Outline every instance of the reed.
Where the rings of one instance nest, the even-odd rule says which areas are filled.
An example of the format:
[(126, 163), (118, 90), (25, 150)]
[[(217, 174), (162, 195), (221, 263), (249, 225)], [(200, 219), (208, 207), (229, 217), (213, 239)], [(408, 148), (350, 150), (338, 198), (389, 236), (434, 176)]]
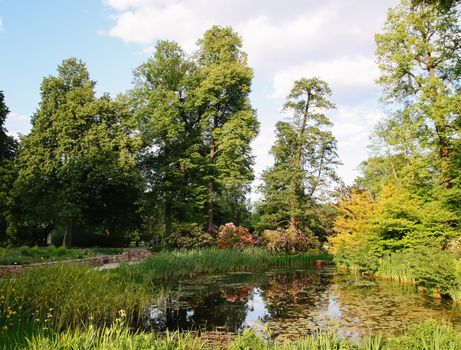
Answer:
[[(29, 337), (21, 343), (5, 338), (0, 338), (0, 349), (19, 350), (31, 350), (72, 349), (87, 350), (128, 349), (145, 350), (149, 349), (182, 350), (189, 349), (193, 350), (204, 349), (223, 349), (224, 343), (220, 342), (218, 344), (188, 333), (174, 332), (167, 332), (161, 335), (152, 333), (131, 331), (124, 323), (123, 319), (109, 326), (96, 328), (92, 325), (59, 331), (40, 329), (30, 333)], [(433, 350), (461, 350), (461, 339), (450, 325), (439, 324), (434, 321), (427, 321), (410, 329), (405, 335), (394, 338), (385, 339), (381, 336), (370, 336), (361, 344), (356, 344), (346, 339), (340, 339), (334, 330), (320, 331), (298, 340), (266, 340), (256, 336), (254, 332), (249, 330), (229, 342), (225, 348), (232, 350), (400, 350), (404, 349)]]
[(407, 256), (403, 254), (393, 254), (383, 257), (380, 262), (377, 272), (375, 274), (376, 277), (382, 279), (390, 280), (401, 283), (410, 284), (417, 284), (414, 276), (415, 272), (410, 265)]
[(286, 268), (300, 268), (313, 266), (316, 260), (331, 260), (330, 256), (326, 254), (314, 255), (298, 254), (300, 255), (276, 254), (272, 254), (262, 249), (253, 248), (245, 250), (221, 249), (196, 249), (184, 251), (177, 251), (163, 252), (153, 255), (148, 259), (136, 265), (124, 265), (119, 268), (118, 272), (125, 277), (137, 282), (148, 282), (158, 279), (169, 279), (173, 277), (190, 277), (202, 274), (213, 273), (220, 273), (236, 271), (266, 269), (275, 267)]
[(79, 326), (88, 323), (109, 324), (119, 317), (118, 313), (123, 309), (128, 320), (132, 321), (140, 318), (141, 311), (149, 302), (150, 297), (146, 287), (124, 279), (110, 271), (96, 271), (89, 267), (77, 265), (58, 265), (28, 270), (14, 278), (0, 279), (0, 328), (14, 328), (25, 323), (39, 324), (47, 327), (51, 326), (60, 329)]

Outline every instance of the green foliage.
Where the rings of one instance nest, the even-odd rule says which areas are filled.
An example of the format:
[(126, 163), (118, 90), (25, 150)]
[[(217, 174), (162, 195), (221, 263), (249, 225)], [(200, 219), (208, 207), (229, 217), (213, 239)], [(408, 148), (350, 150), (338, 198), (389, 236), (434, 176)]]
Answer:
[(46, 350), (58, 349), (63, 350), (72, 349), (85, 350), (126, 349), (147, 350), (151, 349), (166, 350), (194, 350), (202, 349), (205, 342), (198, 338), (194, 337), (189, 334), (184, 334), (177, 332), (172, 333), (168, 332), (162, 336), (154, 336), (153, 334), (141, 332), (133, 332), (122, 323), (118, 322), (108, 327), (97, 328), (92, 325), (85, 328), (69, 329), (63, 332), (49, 331), (37, 331), (29, 338), (25, 342), (24, 346), (18, 345), (14, 346), (12, 340), (9, 349)]
[(216, 244), (218, 248), (223, 249), (233, 248), (234, 249), (242, 249), (254, 246), (256, 242), (255, 239), (248, 229), (240, 226), (236, 226), (232, 223), (228, 223), (221, 226), (218, 231)]
[[(135, 113), (141, 130), (144, 143), (140, 165), (149, 190), (146, 196), (144, 211), (154, 224), (164, 224), (166, 236), (170, 235), (172, 224), (176, 221), (198, 221), (206, 205), (209, 233), (213, 230), (215, 210), (220, 221), (228, 219), (241, 221), (241, 213), (226, 213), (226, 207), (245, 211), (246, 207), (242, 203), (241, 196), (229, 196), (228, 193), (245, 193), (253, 177), (252, 169), (253, 159), (249, 143), (256, 137), (259, 125), (248, 98), (253, 74), (246, 61), (246, 56), (241, 49), (241, 40), (230, 27), (212, 26), (199, 41), (199, 50), (195, 56), (188, 58), (177, 43), (164, 41), (158, 43), (153, 57), (138, 68), (135, 74), (136, 84), (131, 93)], [(162, 220), (155, 219), (160, 212)]]
[(194, 249), (183, 251), (162, 252), (153, 255), (146, 260), (136, 265), (122, 266), (118, 269), (118, 273), (126, 279), (141, 282), (150, 282), (161, 279), (167, 280), (176, 277), (190, 277), (202, 274), (237, 271), (246, 271), (263, 270), (272, 267), (303, 267), (312, 266), (316, 260), (328, 260), (332, 258), (326, 254), (315, 255), (303, 254), (294, 255), (280, 254), (269, 254), (266, 249), (255, 248), (242, 250), (230, 249)]
[(291, 122), (279, 121), (276, 125), (276, 141), (271, 150), (276, 163), (262, 174), (263, 183), (260, 188), (264, 198), (258, 207), (261, 214), (257, 229), (276, 229), (280, 227), (285, 228), (289, 225), (296, 229), (307, 231), (315, 231), (314, 226), (321, 229), (316, 231), (326, 231), (325, 227), (317, 224), (322, 221), (318, 204), (328, 196), (327, 190), (331, 183), (337, 180), (335, 168), (339, 163), (336, 152), (336, 141), (329, 128), (333, 124), (323, 112), (334, 107), (332, 103), (328, 101), (331, 91), (326, 83), (317, 78), (307, 79), (303, 78), (295, 82), (284, 107), (285, 112), (292, 114)]
[(393, 254), (384, 257), (380, 262), (376, 275), (383, 278), (404, 282), (413, 283), (431, 292), (434, 291), (444, 295), (449, 295), (460, 287), (456, 277), (456, 261), (450, 253), (434, 248), (429, 248), (426, 247), (403, 253)]
[(419, 350), (439, 350), (444, 349), (457, 350), (461, 349), (461, 338), (450, 325), (440, 324), (437, 321), (429, 320), (414, 327), (405, 335), (389, 341), (389, 344), (386, 348), (390, 350), (398, 349)]
[(53, 261), (75, 259), (80, 259), (93, 257), (98, 254), (109, 255), (120, 254), (123, 250), (120, 248), (76, 248), (68, 249), (64, 246), (56, 247), (52, 245), (47, 247), (41, 247), (35, 246), (33, 247), (23, 246), (19, 248), (0, 248), (0, 265), (26, 264)]
[(340, 214), (336, 220), (335, 227), (336, 236), (331, 238), (332, 250), (335, 254), (335, 259), (341, 264), (358, 267), (363, 270), (376, 271), (379, 265), (378, 259), (390, 253), (411, 251), (417, 249), (428, 249), (428, 255), (433, 249), (440, 252), (443, 247), (458, 234), (455, 224), (457, 220), (456, 216), (444, 207), (443, 203), (434, 201), (426, 202), (391, 184), (383, 187), (375, 203), (367, 192), (359, 193), (353, 191), (351, 199), (339, 204), (338, 209)]
[[(77, 265), (58, 265), (32, 269), (24, 272), (14, 278), (0, 280), (0, 285), (2, 304), (0, 308), (0, 328), (16, 322), (20, 325), (29, 322), (36, 322), (60, 329), (94, 322), (98, 324), (109, 324), (119, 317), (118, 311), (125, 310), (127, 320), (136, 320), (142, 316), (140, 312), (148, 303), (149, 298), (146, 288), (135, 284), (112, 271), (96, 271), (89, 267)], [(11, 312), (7, 310), (14, 310), (13, 317), (7, 317)]]
[[(21, 350), (26, 349), (77, 349), (81, 350), (94, 349), (135, 349), (140, 350), (157, 349), (161, 350), (186, 349), (219, 349), (223, 346), (188, 333), (167, 332), (163, 335), (156, 335), (151, 333), (130, 331), (121, 318), (121, 320), (107, 327), (97, 328), (92, 325), (58, 332), (54, 330), (35, 329), (27, 340), (17, 341), (10, 336), (4, 338), (5, 342), (2, 343), (5, 349)], [(266, 340), (258, 337), (250, 328), (227, 345), (228, 350), (320, 350), (399, 350), (404, 349), (413, 350), (438, 350), (445, 349), (456, 350), (461, 349), (459, 336), (451, 326), (429, 320), (412, 328), (405, 335), (383, 340), (382, 336), (369, 336), (362, 345), (357, 345), (346, 339), (339, 339), (338, 334), (333, 330), (319, 331), (298, 340)]]
[(172, 234), (167, 238), (166, 242), (168, 246), (175, 248), (187, 248), (185, 249), (200, 248), (214, 246), (215, 242), (214, 238), (208, 233), (204, 231), (202, 226), (195, 223), (189, 224), (178, 224), (173, 226)]
[(8, 219), (10, 215), (10, 210), (12, 199), (11, 189), (17, 174), (16, 169), (14, 165), (14, 161), (17, 155), (18, 147), (18, 142), (11, 136), (7, 135), (7, 131), (4, 126), (5, 121), (10, 109), (5, 104), (3, 91), (0, 91), (0, 244), (7, 239)]
[[(461, 47), (459, 15), (457, 6), (449, 6), (446, 11), (440, 11), (434, 3), (422, 2), (413, 7), (411, 0), (402, 0), (398, 6), (389, 10), (383, 33), (376, 35), (377, 49), (376, 53), (381, 72), (378, 82), (384, 87), (383, 101), (400, 103), (403, 114), (414, 116), (418, 121), (415, 125), (418, 129), (424, 128), (424, 138), (420, 137), (422, 133), (414, 133), (410, 139), (395, 140), (400, 144), (409, 145), (408, 141), (433, 154), (436, 161), (425, 166), (436, 166), (438, 181), (447, 189), (452, 187), (451, 161), (453, 157), (453, 143), (459, 133), (459, 126), (456, 122), (459, 115), (460, 97), (458, 83), (461, 73), (459, 66), (459, 52)], [(411, 165), (414, 157), (425, 157), (422, 153), (403, 152)], [(412, 127), (407, 130), (418, 130)], [(411, 152), (411, 147), (406, 149)]]
[(57, 225), (64, 227), (64, 243), (68, 246), (72, 245), (72, 236), (77, 229), (85, 225), (98, 226), (110, 237), (132, 225), (136, 216), (134, 203), (138, 194), (135, 155), (139, 142), (132, 132), (134, 125), (130, 117), (126, 101), (121, 98), (113, 102), (107, 94), (96, 99), (94, 89), (95, 83), (90, 79), (85, 64), (74, 58), (66, 60), (58, 67), (58, 75), (44, 78), (41, 87), (41, 101), (38, 109), (32, 120), (32, 132), (22, 140), (19, 161), (19, 175), (14, 184), (14, 226), (9, 230), (19, 238), (25, 240), (38, 241), (38, 237), (29, 234), (40, 230), (41, 240)]

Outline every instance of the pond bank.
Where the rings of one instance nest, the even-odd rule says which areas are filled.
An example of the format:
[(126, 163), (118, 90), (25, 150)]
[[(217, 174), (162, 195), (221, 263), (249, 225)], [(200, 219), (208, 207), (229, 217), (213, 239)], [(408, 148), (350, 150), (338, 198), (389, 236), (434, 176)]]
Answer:
[(10, 265), (0, 265), (0, 278), (17, 274), (34, 268), (61, 265), (75, 264), (98, 267), (102, 267), (109, 264), (118, 264), (125, 262), (141, 261), (146, 259), (153, 254), (150, 250), (143, 248), (126, 248), (121, 254), (113, 255), (101, 255), (89, 258), (61, 260), (57, 261), (50, 261), (38, 263)]

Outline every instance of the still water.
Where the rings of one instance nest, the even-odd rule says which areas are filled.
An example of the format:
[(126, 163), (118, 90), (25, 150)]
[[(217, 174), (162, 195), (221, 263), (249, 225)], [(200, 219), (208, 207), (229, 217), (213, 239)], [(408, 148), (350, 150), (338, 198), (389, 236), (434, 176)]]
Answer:
[(413, 286), (404, 286), (393, 283), (369, 280), (354, 275), (337, 272), (335, 268), (326, 266), (320, 269), (290, 271), (276, 270), (254, 273), (232, 273), (220, 275), (211, 275), (189, 280), (181, 280), (164, 287), (167, 291), (157, 297), (157, 302), (146, 311), (144, 323), (146, 327), (161, 331), (168, 330), (205, 330), (235, 332), (250, 327), (260, 335), (298, 337), (320, 329), (335, 328), (341, 336), (357, 340), (369, 334), (391, 335), (400, 333), (413, 324), (428, 319), (444, 320), (453, 323), (457, 328), (461, 328), (461, 312), (447, 302), (438, 302), (418, 293)]

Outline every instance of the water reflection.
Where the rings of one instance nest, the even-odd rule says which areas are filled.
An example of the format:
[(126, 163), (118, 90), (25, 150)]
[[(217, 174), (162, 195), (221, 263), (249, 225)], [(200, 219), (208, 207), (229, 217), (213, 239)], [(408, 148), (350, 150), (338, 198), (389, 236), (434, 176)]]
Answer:
[(235, 332), (251, 326), (259, 333), (267, 333), (267, 329), (274, 336), (298, 337), (319, 329), (335, 327), (342, 336), (357, 339), (371, 333), (396, 334), (413, 324), (429, 318), (453, 322), (457, 327), (461, 322), (461, 314), (451, 309), (451, 305), (447, 303), (437, 303), (416, 293), (415, 288), (366, 280), (357, 276), (336, 273), (333, 267), (327, 267), (320, 270), (309, 270), (290, 272), (280, 270), (261, 273), (237, 273), (204, 277), (192, 280), (185, 280), (168, 287), (170, 292), (163, 296), (145, 313), (145, 326), (160, 330), (216, 330), (230, 332)]

